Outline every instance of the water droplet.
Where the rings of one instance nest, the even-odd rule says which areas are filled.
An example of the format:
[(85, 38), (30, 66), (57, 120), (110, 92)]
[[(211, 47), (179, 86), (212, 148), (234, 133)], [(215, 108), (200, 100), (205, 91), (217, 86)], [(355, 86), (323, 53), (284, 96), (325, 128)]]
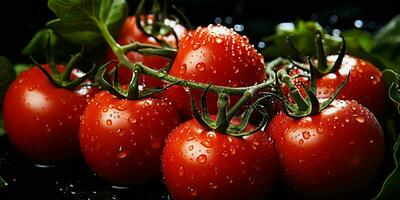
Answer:
[(46, 127), (46, 132), (49, 133), (50, 133), (52, 129), (49, 127), (47, 129)]
[(230, 151), (231, 155), (235, 155), (236, 152), (234, 148), (232, 147), (231, 146)]
[(36, 87), (35, 86), (31, 86), (27, 89), (30, 91), (32, 91), (36, 89)]
[(107, 112), (108, 110), (108, 108), (106, 106), (103, 110), (103, 112)]
[(350, 121), (350, 119), (346, 118), (345, 121), (347, 123), (351, 122)]
[(239, 67), (233, 66), (233, 71), (235, 74), (239, 73), (240, 69)]
[(217, 136), (216, 135), (214, 132), (208, 132), (207, 135), (208, 138), (213, 139)]
[(183, 175), (184, 177), (184, 170), (183, 166), (180, 166), (178, 171), (178, 175), (182, 177)]
[(182, 64), (179, 69), (179, 74), (181, 75), (185, 74), (187, 69), (187, 65), (186, 64)]
[(129, 153), (128, 151), (121, 151), (117, 153), (117, 157), (121, 159), (125, 158)]
[(196, 138), (193, 136), (191, 136), (187, 138), (187, 141), (190, 141)]
[(129, 117), (128, 120), (130, 123), (135, 124), (137, 121), (138, 120), (134, 117)]
[(121, 104), (119, 105), (117, 105), (116, 109), (120, 111), (123, 111), (127, 109), (127, 107), (125, 105)]
[(218, 187), (218, 185), (212, 182), (210, 182), (209, 185), (211, 189), (217, 189)]
[(303, 131), (302, 134), (303, 138), (307, 140), (307, 138), (308, 140), (311, 136), (309, 131)]
[(188, 148), (189, 151), (192, 151), (194, 148), (193, 144), (192, 146), (191, 144)]
[(301, 138), (299, 141), (299, 144), (303, 144), (304, 142), (303, 138), (302, 140)]
[(205, 163), (207, 160), (207, 156), (204, 154), (202, 154), (200, 155), (196, 158), (196, 161), (199, 163)]
[(211, 148), (212, 146), (213, 145), (209, 142), (211, 141), (205, 140), (201, 142), (202, 145), (207, 148)]
[(219, 44), (223, 42), (224, 40), (224, 39), (220, 37), (216, 37), (218, 38), (215, 38), (215, 42)]
[(112, 121), (108, 119), (107, 121), (106, 119), (106, 124), (107, 126), (111, 126), (112, 125)]
[(357, 115), (353, 115), (354, 119), (358, 122), (360, 123), (364, 123), (365, 121), (364, 117), (362, 116)]
[(115, 133), (116, 134), (121, 137), (125, 134), (125, 131), (122, 129), (120, 128), (116, 130)]
[(318, 127), (317, 129), (317, 133), (321, 134), (325, 131), (323, 127)]
[(197, 43), (193, 44), (192, 49), (195, 50), (199, 49), (201, 45), (200, 44), (196, 42)]
[(200, 72), (201, 72), (205, 71), (206, 67), (206, 64), (202, 62), (200, 62), (196, 64), (195, 68)]
[(369, 142), (370, 144), (374, 143), (374, 140), (372, 138)]
[(193, 188), (189, 187), (187, 187), (188, 190), (190, 195), (192, 196), (196, 196), (197, 195), (197, 191)]
[(374, 75), (371, 75), (370, 78), (372, 82), (373, 85), (376, 85), (380, 80), (380, 78)]

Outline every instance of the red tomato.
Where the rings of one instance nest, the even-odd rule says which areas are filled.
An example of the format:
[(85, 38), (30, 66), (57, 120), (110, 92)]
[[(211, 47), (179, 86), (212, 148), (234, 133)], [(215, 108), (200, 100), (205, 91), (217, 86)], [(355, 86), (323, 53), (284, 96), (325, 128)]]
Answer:
[[(207, 84), (211, 83), (215, 85), (236, 87), (249, 86), (263, 82), (266, 78), (263, 58), (253, 47), (245, 36), (241, 36), (232, 30), (220, 25), (210, 25), (207, 27), (200, 27), (188, 34), (181, 40), (177, 55), (170, 72), (171, 75), (185, 79), (199, 82)], [(191, 118), (191, 112), (188, 92), (179, 86), (174, 86), (166, 91), (165, 95), (172, 101), (182, 115), (186, 118)], [(216, 95), (210, 94), (207, 98), (210, 113), (216, 113), (217, 109), (216, 105)], [(198, 104), (202, 91), (196, 90), (191, 93)], [(231, 101), (233, 105), (236, 101)]]
[[(337, 99), (350, 100), (355, 100), (372, 111), (376, 116), (380, 117), (385, 114), (386, 106), (388, 100), (387, 89), (385, 88), (385, 84), (383, 80), (382, 73), (375, 66), (368, 62), (358, 58), (347, 55), (343, 58), (342, 64), (337, 71), (324, 75), (316, 80), (317, 86), (317, 98), (329, 98), (339, 86), (346, 78), (350, 70), (351, 70), (349, 79), (347, 83), (338, 94)], [(305, 92), (301, 87), (302, 82), (309, 86), (309, 78), (301, 77), (295, 79), (294, 83), (299, 90), (300, 88), (301, 94), (305, 96)], [(327, 56), (328, 64), (332, 64), (337, 60), (337, 55)], [(282, 87), (282, 91), (286, 97), (288, 95), (290, 90), (286, 87)], [(293, 75), (302, 73), (301, 69), (296, 69), (290, 74)], [(288, 98), (293, 101), (291, 97)]]
[(147, 182), (154, 181), (161, 177), (160, 169), (161, 163), (160, 158), (165, 139), (170, 132), (180, 121), (178, 113), (169, 102), (153, 99), (132, 100), (120, 99), (104, 91), (96, 95), (89, 103), (83, 115), (79, 136), (81, 148), (84, 157), (92, 170), (98, 175), (113, 184), (119, 186), (123, 186)]
[[(318, 98), (327, 98), (331, 96), (334, 91), (345, 79), (351, 69), (349, 80), (337, 97), (338, 99), (355, 100), (372, 111), (376, 116), (384, 116), (385, 111), (388, 100), (387, 89), (385, 88), (385, 84), (383, 80), (382, 74), (375, 66), (368, 62), (361, 59), (350, 56), (345, 56), (339, 70), (333, 73), (326, 74), (321, 78), (317, 79), (317, 84), (318, 90), (317, 94)], [(332, 63), (336, 60), (337, 56), (328, 56), (328, 62)]]
[[(265, 199), (268, 193), (273, 186), (277, 173), (277, 158), (273, 146), (271, 138), (263, 132), (259, 131), (250, 136), (240, 138), (217, 132), (208, 130), (202, 127), (196, 120), (193, 119), (180, 125), (172, 131), (168, 138), (163, 152), (162, 161), (162, 169), (166, 184), (174, 200), (203, 199), (211, 200), (218, 199)], [(252, 125), (248, 125), (247, 130), (255, 128)]]
[(367, 109), (354, 101), (336, 100), (333, 103), (317, 115), (295, 119), (287, 116), (282, 112), (275, 116), (268, 126), (266, 132), (272, 134), (280, 160), (281, 170), (281, 175), (289, 188), (297, 192), (301, 196), (308, 198), (327, 199), (325, 198), (341, 199), (347, 197), (357, 197), (367, 190), (369, 185), (374, 182), (382, 163), (384, 155), (384, 138), (382, 130), (378, 122), (372, 113)]
[[(20, 74), (7, 91), (5, 98), (3, 110), (4, 118), (4, 125), (8, 136), (16, 148), (23, 154), (39, 164), (52, 164), (58, 161), (65, 160), (73, 157), (79, 155), (78, 131), (79, 129), (79, 119), (85, 108), (88, 100), (93, 93), (93, 88), (87, 87), (80, 87), (73, 91), (57, 87), (50, 82), (41, 70), (37, 67), (33, 67), (28, 70)], [(77, 71), (73, 70), (73, 76), (77, 77)], [(59, 69), (63, 70), (64, 66), (58, 66)], [(49, 70), (48, 65), (43, 66)]]
[[(136, 24), (136, 20), (135, 16), (129, 16), (126, 20), (123, 26), (119, 37), (117, 41), (120, 45), (126, 45), (136, 41), (142, 43), (155, 45), (160, 46), (153, 38), (146, 35), (138, 28)], [(136, 52), (131, 51), (126, 54), (127, 58), (132, 62), (141, 62), (145, 65), (152, 68), (156, 69), (160, 69), (166, 66), (169, 60), (160, 56), (146, 56)], [(162, 86), (163, 82), (150, 76), (144, 75), (141, 78), (140, 83), (145, 87), (149, 87)], [(171, 26), (177, 34), (178, 38), (182, 38), (185, 33), (186, 35), (186, 28), (179, 24), (176, 24), (175, 21), (166, 18), (164, 23)], [(126, 67), (121, 67), (119, 73), (120, 82), (123, 84), (128, 84), (130, 81), (132, 76), (132, 72)], [(165, 41), (174, 47), (176, 47), (176, 43), (175, 39), (172, 34), (169, 34), (164, 36), (160, 36), (160, 40), (161, 39)], [(117, 58), (110, 48), (106, 55), (106, 60), (109, 61), (113, 60), (117, 60)], [(148, 23), (153, 23), (153, 16), (148, 14)]]

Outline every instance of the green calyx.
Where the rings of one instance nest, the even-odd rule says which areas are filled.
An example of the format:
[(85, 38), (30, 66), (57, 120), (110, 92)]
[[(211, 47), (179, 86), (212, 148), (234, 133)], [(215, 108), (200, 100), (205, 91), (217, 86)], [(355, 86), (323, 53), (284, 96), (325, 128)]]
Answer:
[(58, 87), (68, 89), (73, 89), (80, 85), (85, 81), (92, 75), (95, 73), (96, 69), (95, 64), (84, 76), (73, 79), (71, 79), (71, 74), (76, 64), (82, 56), (82, 51), (78, 53), (73, 55), (72, 55), (69, 61), (66, 65), (64, 71), (60, 71), (54, 61), (49, 55), (48, 58), (48, 65), (50, 68), (51, 72), (49, 72), (37, 61), (31, 57), (31, 59), (36, 66), (40, 69), (53, 84)]
[(158, 37), (163, 36), (171, 34), (173, 35), (175, 40), (175, 44), (178, 45), (178, 41), (179, 39), (177, 34), (171, 26), (164, 23), (166, 19), (174, 20), (176, 24), (179, 24), (179, 18), (172, 16), (168, 16), (168, 7), (167, 0), (164, 0), (162, 6), (158, 1), (154, 0), (152, 4), (151, 14), (153, 17), (153, 19), (151, 22), (145, 12), (145, 6), (146, 0), (141, 0), (135, 12), (136, 24), (137, 26), (143, 33), (152, 38), (163, 47), (174, 48), (169, 44)]
[[(310, 66), (310, 70), (309, 75), (310, 85), (309, 87), (302, 83), (301, 88), (305, 91), (305, 95), (301, 94), (300, 90), (293, 83), (295, 78), (290, 76), (285, 68), (278, 70), (277, 75), (276, 83), (277, 87), (277, 93), (273, 93), (269, 92), (266, 93), (267, 96), (273, 96), (279, 99), (284, 105), (283, 110), (287, 115), (292, 117), (297, 118), (314, 115), (319, 113), (329, 105), (336, 97), (340, 91), (346, 84), (350, 76), (350, 71), (346, 78), (329, 98), (325, 100), (321, 103), (317, 97), (316, 72), (316, 68), (313, 64), (309, 56), (307, 59)], [(288, 87), (290, 91), (289, 95), (291, 96), (295, 103), (292, 103), (282, 95), (279, 87), (280, 83), (284, 83)]]
[[(211, 117), (207, 110), (206, 103), (206, 98), (208, 90), (211, 86), (211, 83), (207, 88), (206, 88), (201, 96), (200, 109), (200, 113), (193, 98), (191, 96), (191, 108), (195, 119), (203, 126), (210, 130), (214, 130), (221, 133), (225, 133), (232, 136), (238, 137), (250, 135), (254, 133), (263, 127), (266, 123), (266, 112), (258, 110), (258, 106), (268, 97), (263, 97), (259, 98), (256, 102), (250, 105), (237, 119), (241, 122), (238, 124), (231, 123), (232, 119), (237, 115), (241, 107), (243, 107), (253, 96), (253, 90), (246, 91), (238, 102), (229, 109), (229, 95), (222, 92), (218, 93), (218, 112), (215, 120)], [(244, 131), (248, 125), (250, 118), (254, 111), (260, 112), (263, 116), (262, 121), (259, 126), (249, 131)]]
[[(327, 56), (325, 52), (322, 33), (318, 30), (316, 31), (315, 42), (317, 65), (312, 65), (315, 68), (317, 76), (321, 76), (329, 73), (337, 71), (340, 67), (344, 58), (346, 50), (346, 43), (344, 38), (341, 34), (340, 36), (342, 40), (341, 46), (336, 61), (332, 64), (328, 63), (327, 58)], [(310, 63), (305, 55), (302, 54), (293, 44), (290, 40), (290, 38), (287, 38), (287, 42), (289, 46), (295, 53), (295, 57), (297, 58), (304, 63)], [(294, 62), (295, 65), (305, 71), (309, 71), (309, 68), (311, 65), (311, 63), (309, 67), (304, 65), (300, 63), (296, 62)]]
[[(143, 65), (140, 63), (133, 63), (132, 77), (130, 82), (127, 87), (122, 86), (119, 82), (119, 76), (118, 72), (119, 66), (118, 62), (111, 61), (107, 63), (100, 67), (96, 75), (96, 82), (102, 87), (108, 91), (112, 94), (119, 98), (134, 100), (145, 98), (164, 91), (168, 88), (178, 83), (171, 83), (161, 88), (149, 88), (142, 91), (139, 90), (139, 79), (142, 73)], [(113, 62), (116, 67), (113, 69), (112, 76), (113, 79), (110, 84), (107, 80), (106, 76), (107, 66)], [(162, 76), (168, 74), (163, 70), (159, 71), (159, 76)]]

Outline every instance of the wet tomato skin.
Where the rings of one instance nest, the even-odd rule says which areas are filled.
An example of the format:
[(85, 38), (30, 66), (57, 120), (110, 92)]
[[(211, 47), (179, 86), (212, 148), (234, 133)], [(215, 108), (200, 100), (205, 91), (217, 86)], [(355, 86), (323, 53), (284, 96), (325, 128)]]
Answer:
[[(180, 125), (172, 131), (168, 138), (163, 152), (162, 163), (162, 168), (165, 182), (173, 198), (177, 200), (186, 199), (206, 199), (210, 200), (217, 199), (265, 199), (273, 186), (277, 173), (277, 158), (273, 147), (272, 140), (263, 132), (259, 131), (252, 135), (244, 138), (239, 138), (208, 130), (199, 125), (198, 122), (193, 119)], [(251, 124), (247, 129), (254, 128)]]
[(82, 117), (79, 137), (81, 150), (86, 161), (91, 169), (99, 176), (116, 186), (125, 186), (155, 181), (161, 178), (160, 168), (161, 164), (160, 158), (167, 134), (176, 126), (180, 123), (179, 115), (169, 102), (153, 99), (132, 100), (120, 99), (104, 91), (95, 96), (89, 103)]
[[(159, 44), (151, 37), (142, 32), (137, 26), (135, 16), (128, 16), (124, 23), (117, 41), (121, 45), (126, 45), (135, 42), (137, 42), (159, 46)], [(160, 56), (149, 56), (145, 55), (132, 51), (126, 53), (127, 58), (132, 62), (140, 62), (149, 67), (156, 69), (160, 69), (166, 66), (169, 60)], [(145, 87), (149, 87), (162, 86), (163, 82), (150, 76), (144, 75), (140, 78), (140, 83)], [(130, 81), (132, 76), (132, 72), (127, 68), (122, 66), (119, 70), (119, 81), (123, 84), (128, 84)], [(165, 23), (171, 26), (177, 34), (178, 38), (182, 38), (187, 31), (185, 27), (179, 24), (174, 24), (176, 23), (169, 19), (165, 19)], [(159, 36), (159, 38), (163, 40), (172, 46), (177, 47), (175, 39), (172, 34), (168, 34), (164, 36)], [(111, 49), (108, 49), (106, 55), (106, 61), (118, 60), (116, 56)], [(148, 23), (153, 23), (153, 19), (154, 19), (152, 15), (148, 15)], [(113, 68), (112, 63), (109, 68)], [(144, 17), (140, 20), (144, 21)]]
[[(338, 99), (355, 100), (372, 111), (378, 118), (384, 115), (388, 98), (387, 92), (383, 78), (382, 72), (376, 67), (367, 61), (347, 55), (346, 54), (339, 69), (335, 72), (327, 74), (317, 80), (318, 94), (318, 98), (328, 98), (332, 95), (334, 91), (345, 79), (351, 69), (349, 81), (340, 92), (337, 97)], [(336, 60), (337, 56), (328, 56), (327, 60), (332, 63)]]
[(380, 169), (384, 155), (384, 139), (382, 130), (378, 122), (372, 113), (368, 109), (353, 101), (335, 100), (331, 105), (319, 114), (299, 119), (290, 118), (281, 112), (273, 118), (266, 131), (272, 135), (274, 142), (280, 161), (281, 175), (286, 185), (300, 196), (313, 199), (338, 199), (348, 197), (360, 197), (367, 191), (369, 184), (373, 183)]
[[(200, 27), (184, 36), (181, 41), (176, 58), (170, 71), (171, 75), (187, 80), (195, 81), (207, 84), (211, 83), (215, 85), (235, 87), (248, 86), (263, 82), (266, 78), (266, 74), (264, 68), (264, 62), (263, 58), (248, 41), (247, 37), (240, 35), (232, 30), (220, 25), (210, 25), (206, 27)], [(189, 91), (180, 86), (175, 86), (165, 91), (165, 96), (170, 99), (185, 118), (191, 118), (191, 114), (189, 96)], [(216, 113), (216, 95), (208, 94), (207, 99), (210, 113)], [(202, 92), (201, 90), (193, 90), (191, 93), (198, 104)], [(236, 100), (232, 99), (232, 105)]]
[[(69, 90), (57, 87), (51, 83), (40, 69), (36, 67), (32, 67), (26, 71), (21, 73), (12, 84), (6, 93), (3, 110), (4, 122), (5, 129), (10, 140), (17, 150), (38, 164), (53, 164), (59, 161), (67, 160), (79, 155), (78, 130), (79, 132), (79, 119), (85, 108), (88, 100), (97, 90), (90, 87), (79, 87), (74, 91)], [(76, 77), (80, 72), (73, 70), (72, 77)], [(65, 66), (58, 66), (58, 69), (63, 70)], [(48, 71), (50, 67), (43, 65)]]

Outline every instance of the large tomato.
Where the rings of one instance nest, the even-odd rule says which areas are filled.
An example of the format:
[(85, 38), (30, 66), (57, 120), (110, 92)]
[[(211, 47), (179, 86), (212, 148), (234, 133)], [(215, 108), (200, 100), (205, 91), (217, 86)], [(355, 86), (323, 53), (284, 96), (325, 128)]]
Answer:
[[(135, 16), (129, 16), (126, 20), (122, 28), (121, 32), (117, 41), (121, 45), (125, 45), (129, 44), (133, 42), (138, 42), (142, 43), (155, 45), (159, 46), (159, 44), (151, 37), (142, 32), (137, 26)], [(152, 68), (156, 69), (160, 69), (166, 66), (169, 60), (160, 56), (149, 56), (143, 55), (139, 53), (131, 51), (126, 54), (127, 58), (132, 62), (141, 62), (145, 65)], [(159, 80), (146, 75), (142, 75), (140, 82), (143, 87), (149, 87), (162, 86), (162, 81)], [(166, 18), (164, 23), (171, 26), (177, 34), (178, 38), (182, 38), (185, 33), (186, 35), (186, 28), (172, 20)], [(120, 82), (127, 85), (130, 81), (132, 76), (132, 72), (126, 67), (121, 67), (119, 73)], [(173, 47), (177, 46), (174, 36), (171, 34), (169, 34), (158, 37), (163, 40)], [(106, 61), (116, 60), (117, 58), (110, 48), (106, 55)], [(152, 15), (147, 15), (148, 23), (152, 24), (154, 19)], [(140, 20), (144, 21), (144, 18)]]
[[(259, 131), (250, 136), (240, 138), (217, 132), (208, 130), (203, 127), (194, 119), (180, 125), (172, 131), (168, 138), (163, 152), (162, 161), (162, 169), (166, 184), (173, 198), (177, 200), (200, 199), (214, 200), (225, 199), (265, 199), (272, 187), (277, 174), (277, 158), (273, 146), (271, 138), (263, 132)], [(255, 127), (249, 124), (246, 130), (254, 128)], [(232, 122), (237, 123), (237, 119)]]
[(296, 119), (289, 117), (282, 112), (275, 116), (268, 126), (266, 132), (272, 134), (275, 146), (280, 159), (281, 171), (281, 175), (289, 188), (297, 192), (301, 196), (309, 198), (326, 199), (339, 199), (349, 197), (360, 197), (370, 184), (374, 182), (382, 163), (384, 155), (384, 138), (381, 127), (372, 113), (367, 109), (354, 101), (335, 100), (332, 104), (317, 115)]
[[(57, 87), (49, 80), (38, 67), (33, 67), (28, 70), (20, 74), (7, 91), (5, 98), (3, 110), (4, 118), (4, 125), (8, 136), (17, 150), (39, 164), (52, 164), (58, 161), (65, 160), (73, 157), (79, 155), (78, 130), (79, 132), (79, 119), (85, 108), (88, 100), (93, 94), (93, 88), (89, 87), (79, 87), (72, 91)], [(77, 77), (79, 72), (74, 69), (72, 77)], [(63, 70), (65, 66), (58, 66), (59, 70)], [(48, 65), (43, 66), (49, 71)]]
[(105, 91), (96, 95), (89, 103), (82, 117), (79, 137), (81, 149), (84, 157), (92, 170), (99, 176), (117, 186), (124, 186), (153, 181), (157, 181), (161, 176), (160, 170), (161, 162), (160, 158), (165, 139), (170, 132), (180, 121), (178, 113), (169, 102), (153, 99), (131, 100), (119, 99)]
[[(263, 58), (253, 47), (245, 36), (241, 36), (233, 30), (220, 25), (210, 25), (206, 27), (199, 27), (194, 31), (189, 33), (181, 40), (177, 55), (170, 72), (171, 75), (184, 79), (203, 83), (207, 84), (211, 83), (215, 85), (236, 87), (249, 86), (263, 82), (266, 78)], [(186, 118), (190, 118), (191, 114), (188, 91), (180, 86), (174, 86), (166, 91), (165, 94), (174, 104), (182, 115)], [(210, 94), (207, 98), (210, 113), (215, 113), (217, 109), (216, 106), (216, 95)], [(199, 102), (202, 91), (196, 90), (191, 92), (196, 101)], [(235, 102), (231, 101), (232, 105)]]

